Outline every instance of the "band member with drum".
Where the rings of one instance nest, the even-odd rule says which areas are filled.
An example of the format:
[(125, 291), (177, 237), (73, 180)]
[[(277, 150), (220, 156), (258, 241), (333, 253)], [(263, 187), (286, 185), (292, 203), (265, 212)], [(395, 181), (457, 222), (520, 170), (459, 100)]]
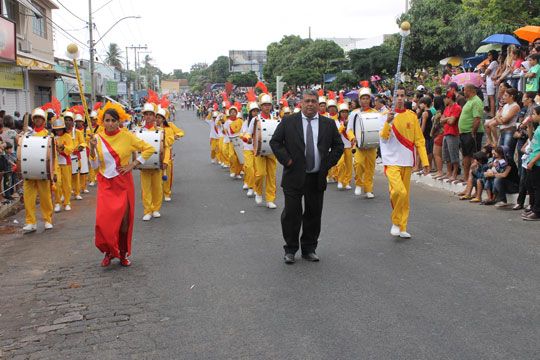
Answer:
[(426, 177), (430, 172), (424, 137), (416, 114), (412, 111), (405, 109), (406, 93), (405, 89), (400, 86), (396, 93), (395, 113), (391, 112), (381, 118), (382, 125), (380, 135), (380, 147), (385, 174), (389, 183), (391, 203), (393, 208), (392, 217), (391, 235), (409, 239), (411, 235), (407, 232), (407, 222), (409, 214), (409, 192), (412, 167), (416, 165), (415, 148), (423, 165), (423, 172)]
[(230, 167), (230, 177), (232, 178), (241, 179), (242, 177), (241, 173), (243, 167), (235, 151), (231, 138), (240, 136), (243, 122), (242, 118), (237, 117), (238, 113), (238, 105), (234, 104), (228, 110), (228, 116), (226, 121), (224, 125), (227, 136), (229, 140), (228, 148)]
[[(72, 159), (76, 156), (80, 161), (80, 153), (87, 145), (85, 142), (83, 133), (74, 127), (74, 115), (72, 111), (68, 111), (64, 113), (64, 120), (66, 127), (66, 131), (71, 134), (74, 150), (72, 154)], [(75, 197), (78, 201), (83, 199), (80, 193), (80, 172), (78, 169), (77, 172), (72, 175), (71, 187)]]
[(156, 119), (156, 124), (159, 129), (164, 131), (165, 135), (165, 151), (163, 163), (167, 165), (163, 172), (166, 178), (163, 182), (164, 201), (168, 202), (172, 200), (173, 167), (172, 156), (172, 147), (175, 141), (175, 136), (174, 131), (172, 127), (172, 123), (168, 122), (169, 113), (167, 109), (159, 107), (157, 112)]
[[(350, 183), (352, 179), (352, 171), (353, 167), (352, 156), (352, 146), (346, 131), (348, 124), (349, 112), (349, 108), (347, 103), (340, 101), (339, 108), (339, 120), (335, 121), (338, 127), (338, 131), (344, 144), (344, 152), (337, 166), (339, 184), (338, 182), (337, 188), (340, 190), (344, 189), (349, 190), (351, 189)], [(342, 97), (341, 93), (340, 97)]]
[(67, 133), (64, 121), (62, 118), (57, 118), (52, 123), (57, 154), (57, 178), (55, 196), (55, 205), (54, 212), (61, 212), (62, 198), (65, 211), (71, 211), (71, 194), (72, 188), (71, 184), (72, 180), (72, 172), (71, 155), (74, 149), (72, 138), (70, 133)]
[(360, 115), (362, 113), (375, 113), (378, 111), (370, 107), (371, 103), (371, 90), (365, 86), (359, 93), (359, 98), (360, 108), (352, 112), (349, 116), (350, 120), (348, 124), (347, 133), (356, 151), (354, 155), (355, 183), (355, 195), (360, 197), (363, 188), (367, 198), (372, 199), (375, 197), (373, 193), (373, 181), (374, 177), (377, 153), (377, 148), (367, 149), (360, 149), (354, 131), (355, 117)]
[[(87, 134), (86, 142), (88, 143), (93, 136), (97, 133), (100, 128), (101, 127), (97, 124), (98, 114), (96, 110), (94, 110), (90, 113), (90, 117), (91, 125), (86, 134)], [(89, 180), (89, 186), (95, 186), (96, 180), (97, 171), (90, 166), (89, 171), (89, 177), (88, 182)]]
[[(35, 213), (36, 211), (36, 198), (39, 193), (41, 211), (45, 222), (45, 230), (51, 229), (53, 228), (52, 219), (53, 210), (51, 184), (50, 180), (27, 180), (25, 179), (23, 183), (24, 199), (26, 223), (22, 230), (29, 233), (37, 230)], [(47, 129), (45, 129), (45, 124), (47, 117), (46, 113), (42, 108), (37, 108), (33, 110), (31, 117), (33, 128), (29, 135), (39, 137), (45, 137), (49, 136)]]
[[(145, 160), (151, 157), (154, 152), (153, 146), (138, 138), (126, 129), (120, 129), (120, 121), (127, 116), (121, 107), (117, 106), (120, 113), (114, 108), (107, 106), (100, 120), (105, 131), (101, 131), (90, 140), (90, 159), (92, 167), (98, 170), (98, 183), (95, 234), (95, 243), (97, 248), (105, 254), (101, 266), (108, 266), (113, 258), (119, 258), (122, 266), (132, 265), (128, 257), (131, 253), (131, 245), (135, 204), (135, 193), (132, 174), (132, 169), (139, 164), (144, 164)], [(138, 158), (130, 163), (134, 151), (142, 152)]]
[[(83, 134), (84, 144), (84, 148), (79, 152), (80, 160), (80, 191), (84, 193), (89, 193), (87, 186), (87, 180), (88, 174), (82, 172), (83, 166), (82, 161), (88, 161), (88, 156), (87, 158), (88, 153), (87, 138), (88, 138), (87, 134), (87, 130), (84, 125), (84, 120), (83, 115), (79, 114), (75, 114), (75, 128)], [(86, 152), (86, 156), (83, 156), (83, 152)], [(83, 167), (86, 168), (86, 166)]]
[[(255, 156), (255, 201), (257, 205), (263, 204), (263, 192), (265, 193), (266, 207), (270, 209), (276, 209), (277, 205), (274, 203), (276, 195), (276, 183), (277, 161), (276, 157), (272, 154), (260, 156)], [(272, 103), (272, 97), (267, 93), (260, 94), (259, 101), (260, 107), (262, 111), (255, 119), (257, 121), (252, 121), (248, 129), (246, 136), (248, 140), (253, 138), (254, 131), (256, 131), (255, 124), (259, 121), (278, 121), (271, 113), (273, 104)]]
[[(302, 257), (309, 261), (320, 261), (315, 251), (317, 247), (321, 226), (324, 192), (327, 186), (326, 177), (328, 169), (336, 165), (343, 152), (343, 143), (333, 120), (318, 114), (317, 92), (313, 90), (307, 90), (303, 92), (302, 111), (284, 118), (275, 131), (270, 142), (273, 152), (284, 167), (281, 185), (285, 196), (285, 207), (281, 216), (282, 231), (285, 242), (285, 262), (291, 264), (295, 262), (295, 254), (299, 249), (301, 244)], [(305, 205), (303, 210), (302, 199)], [(303, 232), (300, 237), (301, 227)]]
[[(152, 217), (157, 218), (161, 217), (160, 210), (163, 200), (162, 169), (140, 169), (141, 188), (142, 198), (144, 209), (143, 221), (148, 221), (152, 219)], [(155, 131), (159, 130), (155, 123), (155, 118), (157, 105), (148, 102), (144, 104), (142, 111), (145, 124), (138, 130), (147, 131)], [(166, 169), (167, 164), (163, 163), (163, 169)]]
[(248, 98), (251, 101), (248, 105), (248, 120), (243, 123), (243, 126), (241, 131), (243, 135), (244, 147), (244, 188), (248, 190), (246, 194), (247, 197), (254, 197), (255, 177), (255, 159), (253, 151), (253, 143), (251, 138), (247, 136), (250, 127), (255, 118), (259, 115), (259, 107), (256, 101), (255, 95), (253, 93), (253, 98)]

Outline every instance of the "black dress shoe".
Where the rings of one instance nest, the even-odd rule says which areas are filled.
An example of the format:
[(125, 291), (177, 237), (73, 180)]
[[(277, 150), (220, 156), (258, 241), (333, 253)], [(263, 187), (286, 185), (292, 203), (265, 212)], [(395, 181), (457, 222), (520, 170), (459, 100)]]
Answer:
[(308, 261), (314, 262), (318, 262), (319, 261), (319, 257), (314, 253), (316, 252), (310, 252), (312, 253), (307, 253), (302, 255), (302, 259), (303, 258)]
[(295, 255), (291, 253), (286, 253), (284, 257), (284, 262), (288, 264), (292, 264), (295, 263)]

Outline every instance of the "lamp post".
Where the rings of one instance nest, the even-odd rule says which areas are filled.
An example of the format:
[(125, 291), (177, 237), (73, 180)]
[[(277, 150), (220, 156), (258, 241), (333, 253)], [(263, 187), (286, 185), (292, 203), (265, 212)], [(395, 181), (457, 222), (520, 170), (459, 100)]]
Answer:
[(400, 70), (401, 70), (402, 57), (404, 49), (405, 39), (410, 33), (411, 24), (408, 21), (404, 21), (400, 27), (401, 43), (399, 53), (397, 68), (395, 79), (395, 83), (393, 97), (392, 107), (392, 111), (396, 110), (395, 109), (395, 105), (396, 95), (399, 83)]
[(117, 24), (123, 20), (131, 18), (137, 19), (142, 17), (138, 16), (127, 16), (120, 19), (113, 24), (97, 41), (93, 42), (93, 28), (91, 6), (91, 0), (89, 0), (89, 8), (90, 12), (89, 18), (90, 40), (90, 46), (89, 50), (90, 54), (90, 65), (91, 87), (91, 101), (94, 105), (96, 101), (96, 94), (94, 74), (95, 70), (94, 62), (94, 58), (95, 44), (99, 43)]
[(79, 56), (78, 45), (72, 43), (67, 46), (66, 56), (71, 59), (72, 59), (79, 87), (80, 94), (85, 116), (85, 120), (87, 124), (90, 124), (90, 120), (87, 107), (84, 91), (81, 80), (78, 67), (77, 60)]

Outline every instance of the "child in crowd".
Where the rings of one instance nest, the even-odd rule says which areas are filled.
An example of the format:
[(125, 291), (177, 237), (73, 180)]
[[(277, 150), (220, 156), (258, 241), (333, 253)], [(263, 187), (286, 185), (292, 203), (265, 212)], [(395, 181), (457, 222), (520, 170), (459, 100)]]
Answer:
[(14, 175), (15, 174), (13, 170), (16, 165), (16, 155), (13, 151), (13, 145), (8, 142), (5, 145), (5, 158), (7, 162), (7, 169), (4, 175), (4, 198), (11, 201), (14, 200), (13, 194), (15, 191), (14, 186), (15, 182)]
[[(488, 156), (483, 150), (474, 154), (471, 166), (471, 175), (469, 178), (466, 189), (464, 193), (460, 198), (460, 200), (466, 200), (470, 199), (471, 203), (481, 202), (481, 192), (478, 191), (479, 187), (479, 182), (481, 179), (484, 180), (484, 172), (488, 170)], [(476, 194), (474, 198), (471, 198), (472, 189), (476, 189)]]

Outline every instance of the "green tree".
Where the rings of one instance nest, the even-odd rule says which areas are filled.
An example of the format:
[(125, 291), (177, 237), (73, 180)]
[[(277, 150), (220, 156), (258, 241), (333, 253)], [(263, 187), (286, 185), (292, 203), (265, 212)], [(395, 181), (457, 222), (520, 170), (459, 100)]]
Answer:
[(121, 60), (122, 58), (120, 49), (116, 43), (110, 43), (107, 51), (106, 54), (105, 62), (109, 65), (113, 66), (120, 70), (122, 69), (122, 64)]
[(342, 73), (338, 73), (336, 79), (331, 83), (327, 86), (327, 89), (335, 91), (346, 88), (351, 88), (359, 85), (359, 79), (354, 73), (350, 72), (340, 72)]
[(508, 26), (508, 30), (512, 31), (519, 27), (527, 25), (536, 25), (540, 23), (540, 1), (536, 0), (463, 0), (464, 9), (472, 14), (476, 15), (480, 20), (481, 25), (485, 26), (489, 26), (493, 24), (503, 24)]
[(204, 70), (205, 74), (208, 76), (208, 80), (212, 83), (222, 83), (226, 82), (230, 74), (229, 69), (229, 58), (226, 56), (219, 56), (208, 68)]
[(250, 87), (254, 86), (257, 82), (258, 78), (255, 72), (251, 71), (251, 72), (245, 74), (237, 73), (232, 73), (227, 80), (238, 86), (245, 87)]

